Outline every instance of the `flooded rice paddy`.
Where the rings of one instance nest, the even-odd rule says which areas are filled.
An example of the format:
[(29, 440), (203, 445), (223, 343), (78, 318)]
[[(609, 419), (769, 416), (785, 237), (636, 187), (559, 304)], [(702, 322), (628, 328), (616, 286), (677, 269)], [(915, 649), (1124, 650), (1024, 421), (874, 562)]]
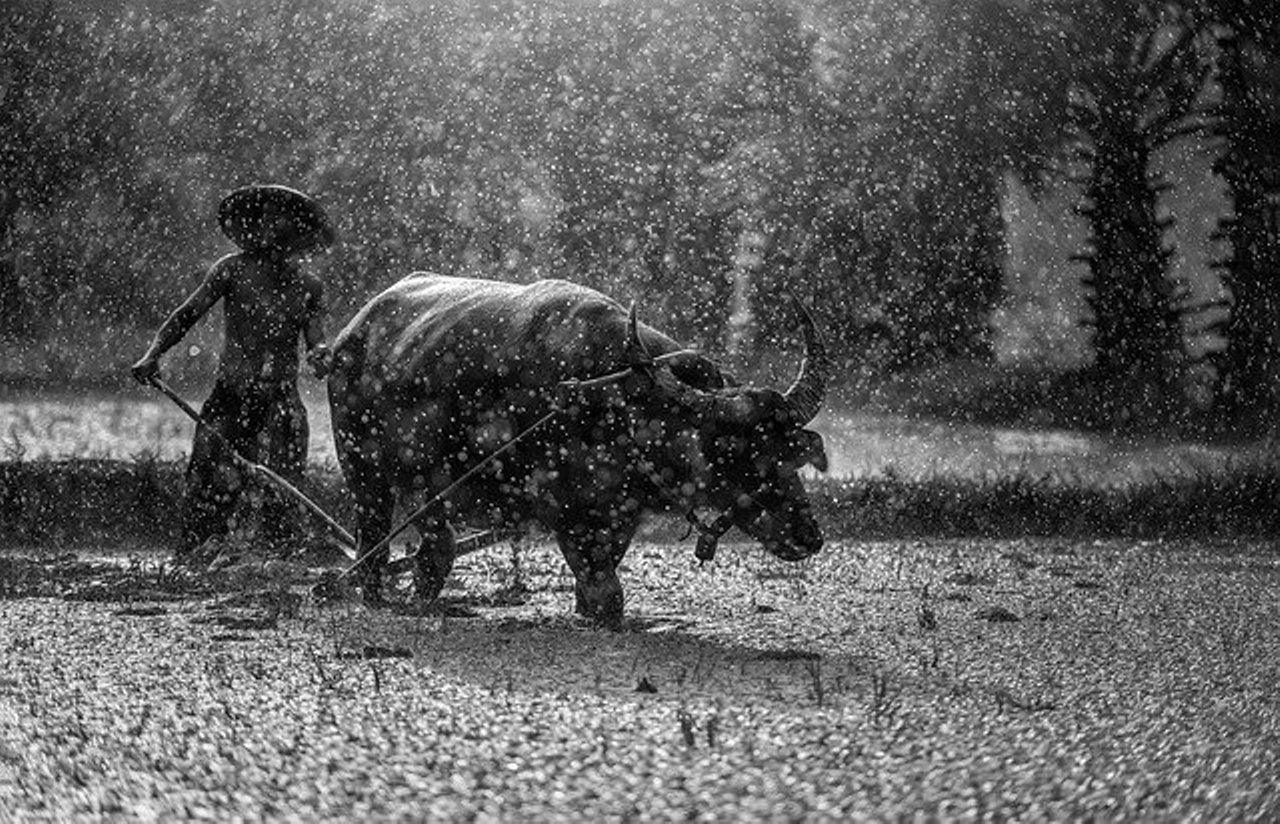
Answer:
[[(999, 428), (973, 424), (852, 412), (823, 413), (814, 424), (826, 440), (833, 477), (862, 477), (886, 475), (914, 478), (947, 475), (978, 477), (1013, 472), (1109, 483), (1152, 475), (1188, 475), (1212, 469), (1233, 459), (1250, 458), (1250, 453), (1205, 444), (1136, 442), (1079, 431)], [(27, 393), (0, 398), (0, 460), (85, 457), (127, 459), (143, 454), (177, 460), (187, 454), (194, 425), (178, 408), (162, 397)], [(313, 389), (303, 394), (311, 425), (310, 460), (321, 465), (336, 463), (327, 404), (321, 392)], [(188, 397), (197, 404), (203, 396), (188, 392)]]

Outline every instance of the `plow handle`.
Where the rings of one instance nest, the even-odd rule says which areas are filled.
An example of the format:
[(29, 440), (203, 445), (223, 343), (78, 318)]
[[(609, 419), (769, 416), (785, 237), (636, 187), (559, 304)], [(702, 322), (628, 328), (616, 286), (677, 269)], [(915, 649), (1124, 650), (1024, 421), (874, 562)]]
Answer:
[[(209, 427), (210, 431), (224, 448), (228, 450), (236, 462), (264, 478), (298, 502), (323, 521), (345, 543), (344, 550), (353, 559), (356, 542), (354, 536), (293, 484), (266, 466), (252, 462), (240, 455), (217, 430)], [(197, 411), (158, 377), (152, 377), (149, 382), (173, 402), (199, 426), (208, 426)]]

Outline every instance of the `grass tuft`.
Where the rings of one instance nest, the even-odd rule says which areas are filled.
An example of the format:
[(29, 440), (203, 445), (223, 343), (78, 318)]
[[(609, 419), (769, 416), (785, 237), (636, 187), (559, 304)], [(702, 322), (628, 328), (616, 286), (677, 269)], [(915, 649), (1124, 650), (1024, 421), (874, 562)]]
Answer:
[[(173, 544), (180, 534), (181, 504), (184, 492), (184, 463), (143, 454), (127, 460), (90, 458), (15, 460), (0, 461), (0, 546), (48, 546), (64, 548), (70, 545)], [(340, 521), (352, 522), (351, 505), (338, 471), (317, 469), (309, 474), (303, 490)]]
[(1280, 462), (1247, 462), (1174, 476), (1157, 474), (1125, 483), (1101, 486), (1074, 475), (1035, 475), (1023, 472), (978, 479), (939, 474), (918, 478), (888, 476), (817, 483), (810, 492), (820, 517), (832, 535), (873, 538), (918, 537), (998, 537), (1052, 536), (1082, 538), (1262, 538), (1280, 536)]

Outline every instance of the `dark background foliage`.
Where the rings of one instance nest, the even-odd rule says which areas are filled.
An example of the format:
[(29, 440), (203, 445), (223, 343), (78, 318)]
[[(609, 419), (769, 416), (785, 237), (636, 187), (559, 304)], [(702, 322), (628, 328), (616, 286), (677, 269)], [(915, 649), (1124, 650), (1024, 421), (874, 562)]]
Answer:
[[(342, 242), (309, 262), (329, 283), (335, 328), (372, 294), (415, 268), (518, 280), (561, 275), (640, 302), (646, 317), (749, 371), (793, 338), (781, 290), (790, 289), (816, 305), (849, 385), (965, 361), (991, 364), (997, 355), (992, 319), (1009, 286), (1007, 201), (1010, 185), (1076, 191), (1085, 231), (1076, 253), (1085, 275), (1052, 291), (1084, 296), (1076, 321), (1087, 325), (1081, 369), (1036, 385), (1088, 385), (1085, 421), (1110, 426), (1183, 419), (1196, 381), (1207, 387), (1199, 403), (1226, 425), (1267, 419), (1277, 383), (1275, 173), (1278, 124), (1276, 21), (1268, 3), (972, 0), (888, 2), (509, 0), (282, 0), (60, 2), (14, 0), (0, 25), (0, 336), (6, 344), (0, 372), (58, 382), (118, 376), (209, 263), (231, 250), (211, 217), (222, 194), (249, 182), (284, 182), (319, 196), (338, 221)], [(1181, 182), (1155, 172), (1154, 156), (1189, 139), (1215, 155), (1228, 197), (1220, 238), (1231, 250), (1207, 293), (1175, 278), (1167, 190)], [(178, 375), (207, 373), (219, 334), (212, 328), (168, 360)]]

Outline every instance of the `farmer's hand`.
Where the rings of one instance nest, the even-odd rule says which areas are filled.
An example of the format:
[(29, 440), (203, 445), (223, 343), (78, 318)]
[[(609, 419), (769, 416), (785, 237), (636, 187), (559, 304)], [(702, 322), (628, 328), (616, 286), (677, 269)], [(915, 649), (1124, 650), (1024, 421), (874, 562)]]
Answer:
[(307, 360), (314, 372), (316, 378), (324, 378), (331, 370), (333, 357), (330, 348), (325, 344), (318, 344), (310, 350), (307, 355)]
[(131, 367), (131, 371), (135, 379), (139, 382), (145, 385), (149, 385), (154, 379), (159, 377), (159, 368), (157, 359), (148, 355), (141, 359)]

